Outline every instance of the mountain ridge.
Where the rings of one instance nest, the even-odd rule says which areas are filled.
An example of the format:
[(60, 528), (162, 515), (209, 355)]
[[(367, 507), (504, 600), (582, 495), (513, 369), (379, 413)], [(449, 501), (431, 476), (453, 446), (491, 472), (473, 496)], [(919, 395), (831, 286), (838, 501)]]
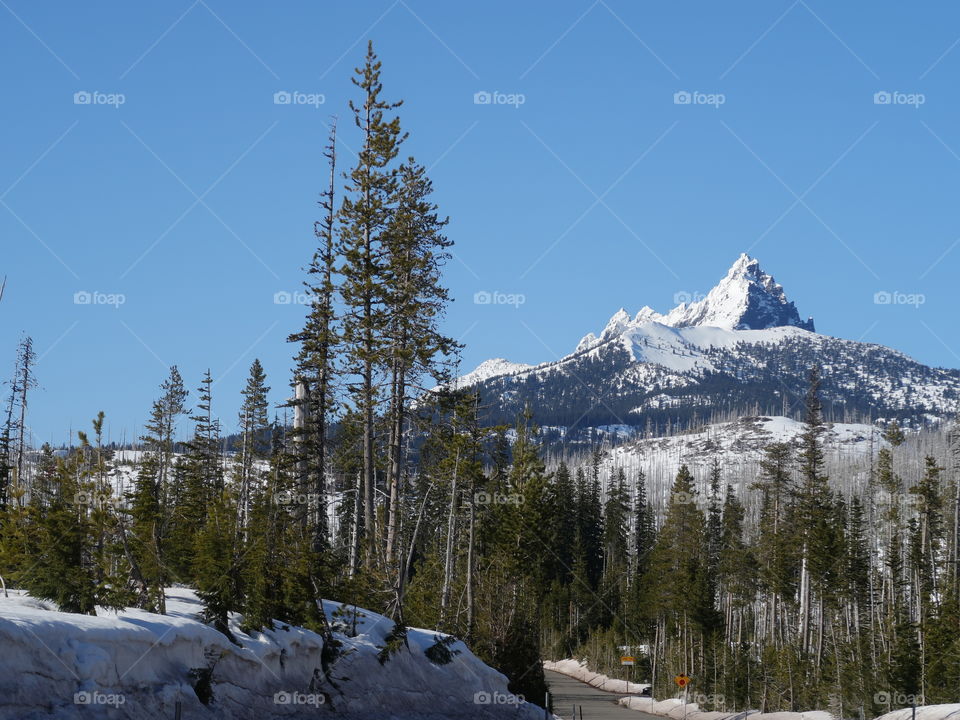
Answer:
[(812, 318), (804, 320), (774, 278), (762, 270), (757, 260), (742, 253), (724, 277), (701, 301), (681, 304), (664, 315), (645, 306), (633, 317), (622, 308), (613, 315), (598, 336), (588, 332), (569, 355), (532, 366), (495, 358), (457, 380), (460, 387), (476, 386), (491, 409), (491, 421), (508, 422), (528, 405), (540, 424), (573, 427), (594, 427), (606, 425), (681, 425), (714, 412), (777, 415), (794, 415), (802, 404), (810, 365), (822, 366), (824, 405), (838, 418), (854, 417), (864, 421), (895, 417), (904, 422), (924, 424), (956, 413), (960, 396), (960, 371), (925, 366), (901, 352), (878, 344), (832, 337), (815, 332)]

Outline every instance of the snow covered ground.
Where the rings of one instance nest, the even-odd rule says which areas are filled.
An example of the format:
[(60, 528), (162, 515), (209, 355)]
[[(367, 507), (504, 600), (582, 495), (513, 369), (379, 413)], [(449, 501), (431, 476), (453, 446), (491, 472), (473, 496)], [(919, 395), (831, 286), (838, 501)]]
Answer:
[[(796, 444), (804, 428), (803, 424), (791, 418), (772, 416), (741, 417), (735, 421), (708, 425), (698, 430), (665, 437), (636, 439), (606, 451), (601, 458), (601, 477), (605, 479), (620, 467), (624, 470), (630, 487), (641, 469), (646, 477), (649, 499), (657, 509), (662, 511), (666, 506), (677, 471), (682, 464), (687, 464), (695, 478), (701, 502), (705, 503), (711, 466), (715, 458), (721, 461), (724, 483), (732, 482), (741, 496), (751, 491), (742, 479), (758, 477), (764, 448), (775, 441)], [(828, 474), (835, 477), (844, 476), (849, 482), (865, 483), (869, 473), (871, 459), (884, 444), (878, 428), (866, 424), (848, 423), (832, 423), (824, 435), (823, 444)]]
[[(916, 708), (916, 720), (956, 720), (960, 719), (960, 704), (942, 704), (940, 705), (922, 706)], [(911, 720), (913, 716), (912, 710), (908, 708), (893, 711), (881, 716), (876, 720)]]
[[(394, 624), (389, 619), (368, 611), (325, 601), (324, 608), (334, 626), (343, 651), (325, 673), (321, 663), (322, 637), (306, 629), (278, 624), (275, 630), (249, 635), (239, 629), (239, 615), (230, 619), (241, 648), (196, 618), (201, 604), (189, 588), (169, 588), (166, 616), (133, 609), (90, 616), (59, 612), (50, 604), (14, 591), (0, 602), (0, 720), (108, 718), (173, 718), (178, 700), (182, 705), (182, 717), (233, 720), (333, 716), (362, 720), (432, 720), (470, 718), (544, 718), (544, 711), (507, 692), (507, 678), (478, 660), (460, 640), (448, 646), (457, 655), (447, 664), (434, 664), (425, 653), (439, 638), (433, 631), (410, 629), (407, 644), (381, 664), (377, 656)], [(204, 674), (209, 676), (212, 698), (206, 706), (201, 701)]]
[[(826, 711), (760, 713), (756, 711), (737, 711), (733, 712), (701, 711), (697, 702), (684, 703), (679, 697), (659, 701), (649, 697), (624, 697), (618, 702), (625, 707), (653, 715), (668, 717), (674, 720), (747, 720), (803, 720), (836, 720), (835, 716)], [(556, 661), (544, 661), (544, 668), (576, 679), (598, 689), (620, 694), (626, 693), (639, 694), (650, 685), (617, 680), (589, 670), (584, 662), (572, 658)], [(960, 720), (960, 703), (917, 707), (915, 720)], [(908, 708), (884, 714), (875, 720), (912, 720), (912, 711)], [(691, 693), (687, 699), (697, 699), (697, 693)]]

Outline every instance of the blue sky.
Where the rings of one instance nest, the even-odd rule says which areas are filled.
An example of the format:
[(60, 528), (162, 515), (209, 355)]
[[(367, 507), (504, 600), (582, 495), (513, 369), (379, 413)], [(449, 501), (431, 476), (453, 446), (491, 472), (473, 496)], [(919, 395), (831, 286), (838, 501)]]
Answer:
[[(491, 356), (536, 363), (568, 353), (584, 333), (599, 330), (618, 307), (668, 310), (678, 294), (706, 293), (743, 250), (759, 258), (822, 333), (887, 344), (932, 365), (960, 367), (960, 327), (955, 320), (960, 228), (960, 96), (960, 7), (951, 4), (831, 3), (815, 0), (722, 3), (581, 1), (457, 3), (428, 1), (238, 3), (210, 0), (147, 4), (2, 1), (0, 5), (0, 84), (5, 110), (0, 116), (0, 273), (10, 276), (0, 310), (0, 375), (7, 377), (19, 334), (32, 334), (41, 358), (29, 418), (37, 441), (61, 442), (103, 409), (114, 441), (137, 435), (168, 364), (178, 364), (192, 389), (208, 366), (217, 380), (214, 403), (229, 430), (234, 428), (239, 388), (254, 357), (262, 358), (278, 403), (286, 396), (292, 349), (284, 338), (300, 324), (303, 306), (274, 303), (275, 293), (296, 292), (312, 248), (312, 225), (325, 172), (320, 155), (331, 114), (341, 116), (341, 162), (348, 165), (359, 140), (347, 117), (351, 73), (370, 37), (384, 61), (385, 96), (405, 99), (400, 118), (411, 135), (405, 149), (430, 168), (456, 253), (445, 278), (455, 297), (446, 329), (465, 343), (464, 370)], [(475, 304), (479, 291), (523, 295), (523, 305)], [(921, 302), (876, 304), (875, 293), (896, 291)], [(301, 93), (291, 104), (275, 104), (276, 92)], [(88, 304), (74, 302), (77, 292), (100, 293)], [(474, 103), (485, 91), (501, 102)], [(685, 91), (693, 102), (674, 102)]]

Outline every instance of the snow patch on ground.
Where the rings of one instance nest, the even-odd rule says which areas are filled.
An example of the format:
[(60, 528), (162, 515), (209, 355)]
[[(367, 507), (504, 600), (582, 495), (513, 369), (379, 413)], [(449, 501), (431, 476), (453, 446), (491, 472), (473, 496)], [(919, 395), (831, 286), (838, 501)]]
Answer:
[(543, 665), (544, 669), (554, 671), (573, 678), (601, 690), (617, 693), (632, 693), (639, 694), (651, 686), (647, 684), (635, 683), (620, 679), (615, 679), (589, 670), (584, 662), (573, 659), (565, 659), (558, 661), (544, 661)]
[[(324, 600), (324, 607), (343, 651), (325, 675), (321, 660), (323, 637), (306, 629), (277, 623), (275, 629), (247, 634), (240, 630), (241, 616), (231, 616), (231, 627), (241, 646), (234, 645), (222, 634), (198, 620), (201, 604), (191, 589), (169, 588), (166, 616), (133, 609), (117, 612), (101, 609), (96, 617), (60, 612), (53, 605), (15, 591), (0, 601), (0, 720), (79, 720), (83, 718), (135, 719), (173, 717), (177, 700), (182, 703), (183, 716), (227, 720), (315, 717), (328, 714), (358, 720), (436, 720), (456, 718), (543, 718), (543, 710), (509, 695), (506, 677), (478, 660), (460, 640), (449, 646), (457, 654), (446, 666), (432, 663), (424, 652), (436, 642), (439, 633), (410, 628), (407, 647), (403, 647), (381, 666), (377, 656), (394, 624), (388, 618), (365, 610)], [(211, 668), (213, 701), (205, 707), (199, 700), (191, 670)]]
[(628, 697), (619, 699), (619, 704), (625, 707), (647, 713), (671, 718), (675, 720), (744, 720), (748, 717), (752, 720), (837, 720), (832, 714), (826, 711), (762, 713), (755, 711), (725, 712), (713, 711), (701, 711), (697, 703), (684, 703), (682, 699), (675, 698), (659, 701), (650, 698)]

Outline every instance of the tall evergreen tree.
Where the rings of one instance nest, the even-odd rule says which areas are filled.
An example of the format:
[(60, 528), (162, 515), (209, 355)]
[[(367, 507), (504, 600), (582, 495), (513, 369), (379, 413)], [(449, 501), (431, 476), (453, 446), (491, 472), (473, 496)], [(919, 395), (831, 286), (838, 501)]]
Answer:
[(154, 402), (142, 441), (145, 451), (139, 467), (135, 486), (130, 498), (134, 555), (130, 563), (137, 568), (135, 572), (139, 606), (163, 613), (165, 609), (164, 586), (172, 579), (167, 562), (166, 542), (168, 535), (171, 475), (174, 458), (174, 444), (178, 421), (186, 411), (186, 399), (188, 394), (176, 365), (172, 366), (168, 377), (160, 386), (161, 396)]
[(387, 322), (386, 349), (390, 388), (387, 472), (388, 500), (385, 556), (388, 567), (395, 564), (404, 459), (409, 391), (412, 386), (418, 395), (423, 392), (418, 380), (426, 375), (438, 380), (449, 380), (449, 374), (442, 369), (439, 362), (457, 349), (458, 343), (442, 334), (439, 325), (449, 300), (448, 292), (441, 283), (442, 264), (450, 257), (447, 249), (452, 243), (442, 234), (448, 219), (439, 217), (437, 207), (431, 199), (433, 188), (424, 168), (411, 159), (398, 170), (395, 207), (384, 235), (383, 246), (385, 252), (384, 273)]
[(335, 304), (337, 288), (335, 276), (338, 262), (336, 236), (336, 119), (333, 120), (324, 155), (328, 160), (329, 178), (327, 189), (322, 192), (319, 203), (324, 217), (314, 224), (314, 234), (319, 244), (312, 258), (304, 285), (312, 301), (303, 329), (289, 337), (289, 341), (299, 343), (294, 381), (296, 417), (294, 438), (298, 463), (298, 483), (301, 493), (312, 493), (315, 500), (313, 513), (302, 513), (301, 521), (312, 538), (311, 559), (313, 582), (320, 583), (319, 574), (320, 557), (328, 547), (327, 500), (328, 451), (328, 434), (335, 408), (336, 354), (340, 340), (338, 321)]
[(339, 253), (343, 258), (340, 293), (344, 304), (343, 341), (349, 371), (358, 381), (351, 387), (354, 405), (361, 419), (363, 433), (362, 444), (363, 462), (360, 491), (363, 509), (362, 524), (358, 523), (359, 534), (363, 540), (365, 565), (372, 566), (377, 558), (377, 536), (374, 526), (377, 459), (375, 453), (375, 420), (379, 398), (378, 371), (383, 366), (385, 344), (384, 329), (388, 324), (385, 307), (385, 239), (394, 211), (398, 184), (396, 168), (391, 166), (405, 137), (401, 130), (398, 117), (387, 119), (384, 114), (400, 106), (401, 102), (391, 103), (381, 99), (381, 63), (369, 42), (364, 65), (357, 69), (353, 82), (362, 92), (360, 104), (350, 103), (356, 125), (364, 136), (356, 165), (347, 175), (347, 193), (339, 213), (341, 227)]

